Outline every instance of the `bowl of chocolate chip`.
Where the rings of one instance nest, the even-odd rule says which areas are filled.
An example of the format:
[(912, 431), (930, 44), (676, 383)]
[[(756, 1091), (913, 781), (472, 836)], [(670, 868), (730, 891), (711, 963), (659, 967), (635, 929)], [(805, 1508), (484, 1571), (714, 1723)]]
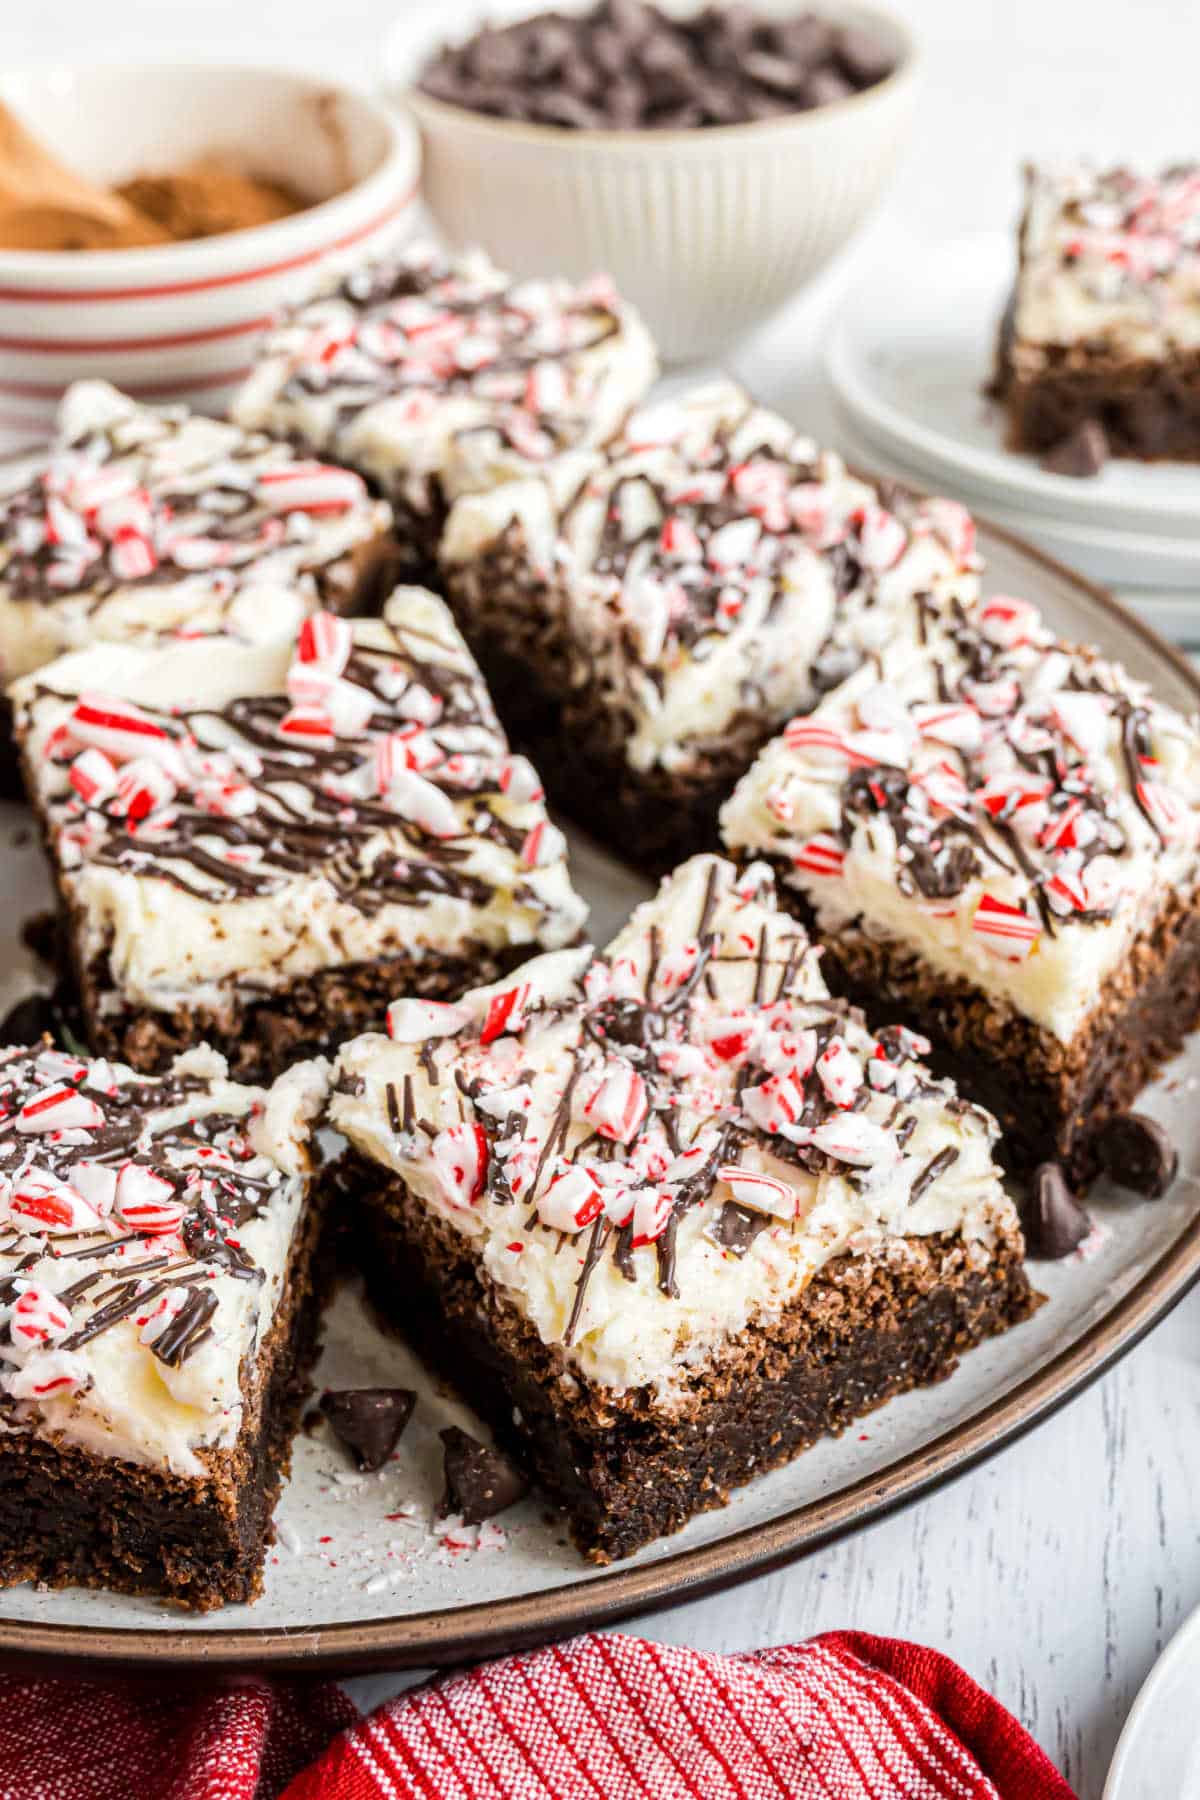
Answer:
[(470, 22), (452, 42), (445, 9), (410, 8), (393, 31), (385, 59), (389, 82), (422, 130), (424, 199), (448, 240), (480, 243), (504, 266), (523, 276), (552, 269), (577, 278), (603, 270), (639, 308), (671, 362), (719, 352), (773, 313), (819, 271), (860, 225), (888, 178), (912, 111), (916, 60), (912, 41), (901, 23), (871, 6), (822, 0), (818, 11), (769, 0), (691, 10), (636, 0), (585, 0), (581, 8)]

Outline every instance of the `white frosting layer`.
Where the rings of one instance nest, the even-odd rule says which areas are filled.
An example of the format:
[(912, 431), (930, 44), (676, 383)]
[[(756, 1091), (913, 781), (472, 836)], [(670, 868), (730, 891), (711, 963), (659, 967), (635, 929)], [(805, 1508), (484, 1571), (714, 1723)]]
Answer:
[(998, 598), (980, 603), (966, 626), (935, 638), (932, 650), (882, 686), (866, 668), (766, 748), (721, 812), (722, 839), (731, 851), (791, 865), (787, 879), (812, 902), (821, 932), (832, 938), (849, 926), (914, 949), (928, 966), (950, 979), (963, 979), (1069, 1044), (1086, 1020), (1106, 982), (1175, 893), (1193, 891), (1200, 843), (1200, 741), (1194, 725), (1152, 699), (1144, 686), (1093, 653), (1055, 640), (1027, 603)]
[(627, 730), (625, 753), (634, 768), (685, 768), (734, 728), (774, 722), (813, 704), (819, 692), (869, 653), (916, 632), (915, 594), (976, 593), (974, 529), (964, 508), (942, 500), (889, 513), (871, 487), (849, 475), (843, 464), (725, 381), (643, 409), (602, 456), (565, 458), (537, 477), (460, 500), (449, 515), (440, 555), (453, 576), (516, 525), (532, 581), (547, 581), (551, 604), (559, 606), (574, 685), (597, 692)]
[(1043, 346), (1080, 346), (1128, 356), (1163, 357), (1175, 349), (1194, 350), (1200, 343), (1200, 169), (1184, 169), (1153, 180), (1118, 170), (1101, 173), (1083, 163), (1027, 170), (1026, 210), (1022, 230), (1022, 258), (1016, 295), (1014, 359), (1021, 374), (1033, 374), (1041, 366)]
[[(769, 874), (761, 865), (743, 877), (717, 857), (697, 857), (676, 871), (599, 958), (584, 949), (540, 958), (453, 1009), (419, 1014), (403, 1001), (392, 1012), (393, 1039), (369, 1034), (344, 1047), (335, 1074), (330, 1121), (370, 1160), (397, 1173), (428, 1208), (468, 1238), (488, 1276), (577, 1374), (615, 1393), (646, 1387), (665, 1408), (685, 1404), (689, 1379), (751, 1322), (776, 1319), (826, 1263), (843, 1253), (902, 1258), (905, 1237), (960, 1233), (970, 1260), (983, 1265), (998, 1237), (1015, 1238), (1017, 1221), (992, 1164), (995, 1123), (926, 1075), (898, 1032), (883, 1046), (828, 998), (813, 949), (796, 923), (775, 909)], [(726, 1203), (743, 1203), (741, 1240)], [(584, 1258), (596, 1249), (580, 1298)], [(604, 1196), (598, 1219), (589, 1194)]]
[[(129, 1148), (104, 1149), (104, 1127), (31, 1135), (21, 1126), (0, 1138), (0, 1431), (31, 1432), (102, 1455), (192, 1478), (206, 1474), (212, 1452), (232, 1446), (259, 1391), (258, 1353), (276, 1312), (309, 1185), (311, 1124), (325, 1102), (327, 1064), (299, 1063), (267, 1091), (230, 1083), (223, 1059), (204, 1047), (179, 1058), (164, 1081), (138, 1076), (124, 1065), (83, 1063), (57, 1053), (7, 1051), (0, 1059), (0, 1082), (7, 1107), (64, 1081), (104, 1114), (107, 1126), (132, 1126)], [(184, 1218), (204, 1215), (214, 1239), (234, 1238), (245, 1272), (235, 1276), (199, 1246), (194, 1255), (177, 1229), (136, 1232), (121, 1215), (123, 1170), (134, 1155), (140, 1172), (172, 1180)], [(104, 1170), (118, 1198), (75, 1230), (47, 1229), (19, 1210), (32, 1178), (50, 1173), (58, 1191), (104, 1204)], [(173, 1363), (154, 1351), (155, 1326), (169, 1323), (192, 1292), (201, 1294), (210, 1316), (188, 1352)], [(138, 1280), (145, 1303), (88, 1337), (91, 1316)], [(244, 1193), (254, 1210), (235, 1225), (223, 1222)], [(67, 1293), (90, 1273), (96, 1277), (84, 1295)]]
[(286, 445), (180, 408), (141, 407), (102, 381), (88, 381), (70, 387), (60, 407), (57, 437), (46, 468), (27, 486), (0, 498), (0, 681), (9, 682), (62, 654), (104, 639), (142, 642), (223, 632), (254, 642), (291, 634), (319, 602), (316, 575), (348, 582), (345, 557), (390, 529), (390, 508), (373, 499), (353, 473), (304, 465)]
[(643, 396), (658, 371), (653, 343), (637, 315), (600, 279), (576, 288), (564, 281), (513, 282), (476, 250), (446, 261), (426, 247), (409, 249), (397, 263), (353, 272), (281, 324), (268, 339), (265, 353), (235, 402), (233, 415), (244, 424), (286, 433), (371, 475), (389, 495), (422, 513), (431, 510), (436, 487), (447, 499), (520, 476), (564, 450), (604, 442)]
[[(247, 647), (220, 638), (153, 651), (126, 645), (99, 646), (60, 661), (14, 689), (17, 728), (72, 908), (78, 908), (81, 960), (103, 959), (111, 981), (107, 1007), (200, 1005), (220, 1011), (232, 998), (277, 990), (317, 971), (398, 954), (435, 958), (571, 941), (586, 913), (570, 884), (563, 836), (547, 820), (537, 776), (523, 758), (512, 758), (475, 665), (442, 602), (422, 589), (399, 589), (380, 618), (346, 623), (321, 614), (312, 624), (330, 628), (329, 661), (302, 662), (289, 642)], [(133, 724), (123, 732), (95, 719), (97, 709)], [(310, 745), (306, 727), (313, 722), (331, 733)]]

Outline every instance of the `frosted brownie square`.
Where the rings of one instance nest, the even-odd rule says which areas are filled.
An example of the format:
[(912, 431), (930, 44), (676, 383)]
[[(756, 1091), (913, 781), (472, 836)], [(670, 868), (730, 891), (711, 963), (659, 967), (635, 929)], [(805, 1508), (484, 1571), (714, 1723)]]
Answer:
[(221, 632), (254, 641), (295, 632), (305, 615), (322, 607), (348, 612), (369, 601), (390, 539), (391, 513), (353, 473), (300, 460), (283, 442), (178, 408), (141, 406), (103, 382), (81, 382), (68, 389), (60, 407), (57, 434), (45, 464), (23, 485), (0, 495), (0, 679), (6, 684), (61, 655), (103, 639), (145, 642)]
[[(1014, 290), (1000, 330), (995, 390), (1007, 408), (1010, 447), (1042, 452), (1070, 442), (1084, 429), (1102, 432), (1100, 452), (1145, 458), (1195, 458), (1200, 455), (1200, 167), (1186, 163), (1151, 178), (1122, 167), (1101, 171), (1081, 163), (1027, 167)], [(1098, 464), (1084, 462), (1067, 472), (1092, 474)]]
[(442, 602), (422, 589), (397, 589), (378, 618), (354, 621), (314, 614), (295, 639), (250, 647), (217, 638), (158, 650), (107, 644), (60, 660), (13, 689), (26, 784), (44, 832), (59, 894), (62, 931), (93, 1050), (154, 1071), (199, 1037), (218, 1045), (241, 1078), (264, 1078), (382, 1019), (386, 1002), (398, 987), (443, 998), (495, 975), (531, 951), (576, 940), (585, 910), (569, 883), (563, 834), (549, 820), (530, 763), (511, 755), (480, 675)]
[(563, 280), (515, 281), (474, 250), (448, 258), (421, 245), (388, 261), (356, 270), (283, 321), (267, 339), (264, 355), (233, 406), (240, 423), (284, 435), (311, 452), (357, 468), (391, 501), (414, 553), (432, 559), (446, 505), (459, 495), (529, 471), (563, 450), (605, 442), (645, 393), (657, 373), (655, 347), (637, 316), (603, 278), (575, 286)]
[(204, 1047), (190, 1051), (161, 1078), (149, 1079), (124, 1066), (37, 1048), (0, 1051), (0, 1586), (28, 1580), (158, 1594), (199, 1609), (254, 1598), (315, 1339), (320, 1294), (315, 1257), (319, 1223), (310, 1131), (326, 1095), (326, 1064), (299, 1064), (268, 1091), (231, 1083), (223, 1059)]
[(775, 728), (884, 646), (919, 636), (923, 604), (934, 595), (976, 592), (974, 529), (966, 509), (949, 502), (885, 498), (733, 384), (719, 382), (644, 409), (602, 455), (565, 457), (536, 477), (461, 500), (451, 510), (441, 552), (443, 578), (461, 624), (489, 673), (499, 710), (517, 737), (529, 736), (560, 804), (623, 851), (658, 869), (716, 841), (716, 808)]
[(899, 1026), (874, 1036), (856, 1010), (830, 998), (804, 928), (776, 905), (769, 871), (700, 856), (676, 871), (602, 954), (585, 947), (543, 956), (449, 1008), (400, 997), (389, 1011), (390, 1036), (369, 1034), (343, 1047), (334, 1074), (329, 1120), (349, 1141), (342, 1188), (362, 1201), (374, 1299), (462, 1391), (565, 1511), (578, 1546), (597, 1562), (621, 1556), (724, 1501), (726, 1493), (902, 1390), (945, 1376), (965, 1348), (1023, 1318), (1032, 1306), (1017, 1218), (993, 1164), (995, 1122), (922, 1067), (920, 1040)]
[(721, 813), (724, 843), (739, 857), (768, 857), (782, 885), (827, 944), (842, 987), (886, 1016), (891, 1010), (933, 1038), (946, 1068), (999, 1116), (1010, 1156), (1021, 1167), (1060, 1157), (1082, 1181), (1093, 1172), (1088, 1134), (1109, 1114), (1124, 1107), (1200, 1018), (1200, 916), (1197, 912), (1200, 750), (1196, 727), (1098, 652), (1056, 639), (1026, 601), (996, 596), (955, 615), (903, 675), (883, 685), (864, 668), (808, 717), (793, 721), (763, 753)]

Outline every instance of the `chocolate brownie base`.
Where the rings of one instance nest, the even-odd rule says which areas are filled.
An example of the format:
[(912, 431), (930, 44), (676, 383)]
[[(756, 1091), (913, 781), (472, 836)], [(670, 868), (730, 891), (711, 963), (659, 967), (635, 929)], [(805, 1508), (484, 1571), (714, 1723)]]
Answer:
[(486, 674), (492, 696), (510, 738), (534, 759), (553, 805), (648, 874), (663, 874), (694, 853), (718, 847), (717, 812), (778, 724), (755, 707), (737, 715), (718, 739), (690, 741), (688, 768), (637, 770), (626, 757), (631, 722), (591, 682), (584, 652), (569, 643), (562, 623), (568, 604), (560, 588), (533, 575), (511, 527), (497, 545), (469, 563), (444, 568), (446, 595), (469, 645)]
[(1047, 346), (1036, 350), (1040, 367), (1034, 372), (1022, 373), (1017, 365), (1022, 355), (1007, 315), (1000, 328), (994, 379), (989, 392), (1006, 406), (1006, 443), (1011, 450), (1042, 453), (1054, 448), (1089, 420), (1102, 426), (1111, 454), (1143, 460), (1195, 460), (1200, 458), (1200, 351), (1178, 351), (1167, 360), (1117, 357), (1080, 346)]
[(712, 1364), (697, 1370), (679, 1409), (667, 1415), (646, 1389), (619, 1395), (589, 1386), (571, 1373), (559, 1348), (547, 1345), (480, 1268), (463, 1236), (431, 1215), (398, 1178), (353, 1154), (344, 1159), (339, 1180), (360, 1199), (368, 1286), (373, 1303), (460, 1392), (565, 1512), (578, 1549), (603, 1564), (681, 1528), (695, 1514), (726, 1504), (729, 1490), (789, 1460), (824, 1435), (835, 1434), (897, 1393), (950, 1375), (962, 1351), (1028, 1316), (1039, 1302), (1024, 1272), (1020, 1239), (1000, 1245), (986, 1268), (972, 1268), (960, 1238), (906, 1239), (903, 1258), (878, 1265), (847, 1255), (829, 1265), (780, 1319), (745, 1329)]
[(308, 1375), (317, 1354), (319, 1317), (330, 1285), (329, 1262), (320, 1242), (324, 1196), (314, 1190), (279, 1305), (248, 1383), (244, 1421), (237, 1443), (230, 1450), (201, 1453), (210, 1467), (207, 1477), (185, 1477), (16, 1433), (0, 1433), (0, 1588), (31, 1580), (57, 1586), (76, 1585), (165, 1597), (197, 1612), (258, 1596), (273, 1511), (290, 1463), (292, 1441), (309, 1388)]
[[(1200, 916), (1195, 897), (1170, 893), (1155, 924), (1136, 941), (1123, 966), (1105, 983), (1084, 1028), (1069, 1045), (964, 980), (951, 980), (931, 969), (906, 946), (870, 937), (861, 927), (826, 935), (822, 970), (832, 989), (869, 1009), (873, 1018), (886, 1024), (891, 1008), (904, 1023), (929, 1037), (934, 1048), (928, 1060), (937, 1073), (951, 1076), (965, 1094), (994, 1113), (1003, 1129), (1000, 1157), (1017, 1175), (1028, 1176), (1041, 1161), (1061, 1161), (1073, 1185), (1082, 1190), (1099, 1172), (1091, 1137), (1102, 1120), (1127, 1108), (1200, 1022)], [(783, 903), (821, 937), (812, 908), (786, 881), (786, 871), (776, 864)]]
[(345, 1040), (367, 1030), (383, 1030), (388, 1003), (401, 994), (451, 1001), (471, 987), (490, 983), (537, 952), (537, 946), (525, 945), (471, 957), (388, 957), (372, 963), (343, 965), (294, 981), (281, 990), (261, 995), (233, 994), (221, 1009), (184, 1005), (167, 1013), (131, 1005), (105, 1011), (104, 1001), (110, 994), (107, 956), (81, 971), (68, 925), (68, 958), (90, 1053), (126, 1062), (141, 1073), (161, 1073), (177, 1054), (203, 1041), (227, 1056), (231, 1080), (267, 1084), (303, 1058), (333, 1053)]

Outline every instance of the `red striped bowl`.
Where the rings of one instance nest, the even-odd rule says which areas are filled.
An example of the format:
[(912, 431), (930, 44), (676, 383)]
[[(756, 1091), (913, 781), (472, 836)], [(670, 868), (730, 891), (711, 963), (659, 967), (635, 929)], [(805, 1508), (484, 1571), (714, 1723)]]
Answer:
[(327, 257), (362, 258), (386, 248), (409, 232), (415, 208), (420, 152), (413, 126), (356, 90), (301, 74), (238, 67), (169, 67), (10, 71), (0, 75), (0, 95), (56, 154), (94, 179), (113, 183), (143, 171), (160, 171), (217, 151), (254, 173), (288, 183), (316, 201), (302, 213), (271, 224), (190, 243), (135, 250), (83, 253), (0, 251), (0, 451), (28, 448), (49, 436), (57, 400), (70, 381), (100, 376), (143, 399), (184, 399), (203, 411), (222, 412), (254, 359), (261, 332), (277, 310), (310, 292)]

